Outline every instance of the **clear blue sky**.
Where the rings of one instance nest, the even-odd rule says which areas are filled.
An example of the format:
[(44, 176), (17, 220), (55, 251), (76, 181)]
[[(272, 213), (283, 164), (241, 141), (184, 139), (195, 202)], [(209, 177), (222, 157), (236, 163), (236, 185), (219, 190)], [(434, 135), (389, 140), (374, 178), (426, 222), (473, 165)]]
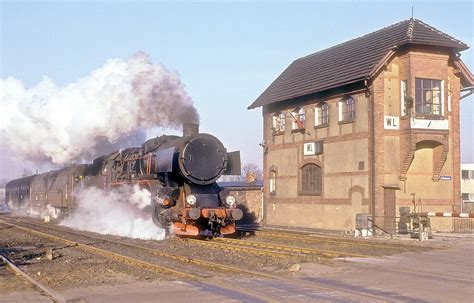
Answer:
[[(262, 139), (261, 110), (247, 111), (247, 107), (294, 59), (362, 35), (411, 17), (411, 9), (413, 4), (415, 17), (461, 40), (469, 45), (473, 46), (473, 1), (348, 1), (268, 2), (157, 2), (151, 1), (119, 2), (43, 2), (1, 1), (1, 78), (11, 76), (22, 81), (28, 86), (35, 85), (45, 74), (61, 86), (73, 82), (104, 64), (108, 58), (126, 58), (141, 49), (150, 54), (154, 62), (159, 62), (179, 73), (201, 116), (201, 130), (215, 134), (232, 150), (241, 149), (243, 162), (253, 162), (261, 165), (262, 152), (258, 144)], [(474, 97), (462, 100), (462, 158), (464, 162), (474, 162), (474, 137), (473, 133)], [(462, 52), (462, 58), (472, 71), (474, 67), (473, 50)]]

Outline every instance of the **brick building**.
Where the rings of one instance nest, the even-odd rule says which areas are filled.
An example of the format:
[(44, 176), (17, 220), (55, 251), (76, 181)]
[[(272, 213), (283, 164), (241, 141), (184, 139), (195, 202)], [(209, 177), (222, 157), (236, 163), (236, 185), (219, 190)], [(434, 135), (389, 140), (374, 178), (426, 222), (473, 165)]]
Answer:
[[(399, 206), (413, 206), (414, 199), (418, 211), (459, 211), (461, 202), (460, 183), (460, 153), (459, 106), (462, 88), (473, 87), (474, 79), (472, 74), (461, 60), (458, 53), (469, 48), (466, 44), (416, 19), (409, 19), (352, 40), (295, 60), (248, 108), (262, 107), (264, 128), (264, 219), (267, 224), (287, 226), (342, 230), (350, 230), (355, 228), (355, 213), (372, 213), (378, 225), (393, 231)], [(437, 229), (450, 228), (433, 221)]]
[(474, 212), (474, 163), (466, 163), (461, 165), (461, 184), (462, 208), (462, 212)]

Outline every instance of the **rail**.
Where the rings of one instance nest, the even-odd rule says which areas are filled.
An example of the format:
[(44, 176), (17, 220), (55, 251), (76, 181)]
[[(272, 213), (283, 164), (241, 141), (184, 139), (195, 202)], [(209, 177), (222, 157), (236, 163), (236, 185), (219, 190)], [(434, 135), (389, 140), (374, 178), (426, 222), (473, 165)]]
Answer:
[(293, 232), (273, 230), (267, 230), (263, 229), (258, 231), (254, 231), (256, 236), (274, 238), (305, 241), (309, 243), (320, 242), (325, 242), (363, 247), (374, 248), (379, 248), (403, 251), (407, 250), (426, 250), (426, 247), (414, 243), (410, 244), (404, 243), (393, 243), (383, 242), (379, 240), (371, 239), (365, 239), (363, 240), (339, 236), (330, 236), (321, 234)]
[(372, 256), (367, 255), (350, 253), (341, 252), (329, 250), (325, 250), (310, 248), (293, 246), (268, 243), (261, 242), (247, 241), (232, 239), (223, 238), (221, 239), (217, 239), (217, 242), (221, 242), (249, 247), (260, 247), (284, 252), (295, 253), (310, 255), (314, 255), (321, 256), (327, 258), (353, 257), (362, 258), (367, 258)]
[(63, 297), (51, 289), (30, 277), (30, 276), (20, 269), (6, 256), (0, 253), (0, 257), (14, 273), (21, 276), (32, 284), (54, 302), (61, 303), (65, 303), (66, 301)]

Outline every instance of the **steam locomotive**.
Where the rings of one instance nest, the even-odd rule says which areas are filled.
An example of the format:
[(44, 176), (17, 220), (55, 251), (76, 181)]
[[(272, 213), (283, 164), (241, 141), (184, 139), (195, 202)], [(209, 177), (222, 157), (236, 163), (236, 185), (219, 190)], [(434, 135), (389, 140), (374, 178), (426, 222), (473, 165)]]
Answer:
[(118, 186), (135, 185), (148, 189), (152, 193), (151, 216), (156, 225), (182, 236), (203, 236), (212, 237), (235, 233), (235, 222), (243, 217), (243, 211), (236, 207), (236, 200), (228, 191), (219, 187), (216, 180), (224, 174), (240, 174), (240, 151), (228, 152), (220, 140), (209, 134), (199, 133), (199, 124), (184, 124), (182, 137), (164, 135), (144, 142), (141, 147), (124, 149), (95, 159), (92, 164), (73, 165), (62, 169), (10, 181), (5, 188), (7, 202), (17, 204), (28, 202), (33, 206), (41, 208), (48, 206), (56, 209), (67, 210), (74, 208), (76, 204), (74, 193), (77, 188), (96, 186), (107, 192)]

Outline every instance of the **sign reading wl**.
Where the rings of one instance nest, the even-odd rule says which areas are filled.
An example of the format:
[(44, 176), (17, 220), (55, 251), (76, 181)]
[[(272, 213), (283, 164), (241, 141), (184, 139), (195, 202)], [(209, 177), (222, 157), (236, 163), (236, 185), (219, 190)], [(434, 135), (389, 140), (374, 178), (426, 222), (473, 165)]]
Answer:
[(399, 117), (395, 116), (384, 116), (384, 129), (399, 129)]

